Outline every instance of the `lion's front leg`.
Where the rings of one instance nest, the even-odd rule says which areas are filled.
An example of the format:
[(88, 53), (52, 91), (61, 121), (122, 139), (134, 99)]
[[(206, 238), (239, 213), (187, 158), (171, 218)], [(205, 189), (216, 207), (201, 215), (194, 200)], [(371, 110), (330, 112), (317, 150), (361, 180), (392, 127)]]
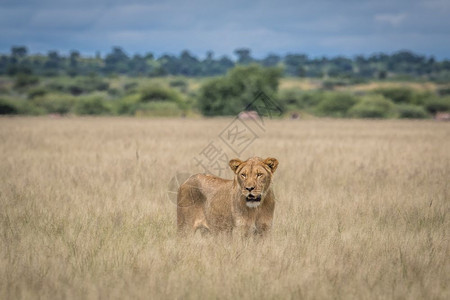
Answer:
[(273, 210), (269, 210), (259, 216), (256, 221), (256, 233), (259, 235), (263, 236), (267, 235), (270, 231), (272, 227), (273, 214)]
[(255, 226), (249, 223), (248, 220), (243, 219), (245, 218), (239, 218), (239, 217), (235, 219), (234, 223), (234, 227), (235, 227), (233, 231), (240, 237), (243, 238), (249, 237), (254, 231), (255, 230)]
[(258, 225), (252, 224), (244, 224), (240, 226), (237, 226), (235, 230), (236, 230), (237, 234), (242, 238), (246, 238), (254, 236), (261, 236), (263, 237), (267, 235), (271, 228), (271, 224), (263, 223), (265, 224), (256, 224)]
[(263, 236), (267, 235), (270, 231), (272, 227), (272, 223), (273, 219), (275, 204), (272, 198), (269, 198), (265, 204), (261, 209), (256, 219), (255, 226), (256, 224), (256, 233), (259, 235)]
[(272, 226), (271, 222), (262, 222), (264, 223), (259, 223), (256, 225), (256, 229), (255, 233), (261, 236), (266, 236), (270, 231)]

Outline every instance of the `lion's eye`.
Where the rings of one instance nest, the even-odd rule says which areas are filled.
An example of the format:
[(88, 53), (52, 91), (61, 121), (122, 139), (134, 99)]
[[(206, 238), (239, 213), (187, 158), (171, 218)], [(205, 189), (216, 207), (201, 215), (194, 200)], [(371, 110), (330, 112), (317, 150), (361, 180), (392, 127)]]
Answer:
[(257, 177), (260, 177), (264, 174), (261, 173), (257, 173)]
[(243, 178), (246, 178), (246, 174), (241, 174), (242, 179)]

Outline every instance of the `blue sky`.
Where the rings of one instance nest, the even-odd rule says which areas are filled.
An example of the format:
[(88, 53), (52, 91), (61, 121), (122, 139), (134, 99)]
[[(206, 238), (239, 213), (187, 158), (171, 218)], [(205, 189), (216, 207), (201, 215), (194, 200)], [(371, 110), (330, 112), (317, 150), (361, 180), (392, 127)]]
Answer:
[(114, 46), (120, 46), (129, 54), (152, 52), (157, 55), (164, 53), (178, 54), (186, 48), (199, 57), (204, 57), (207, 51), (211, 50), (218, 56), (225, 54), (231, 56), (236, 48), (246, 47), (251, 49), (253, 56), (261, 58), (268, 54), (304, 53), (310, 56), (334, 56), (338, 55), (353, 56), (359, 54), (368, 55), (379, 52), (390, 53), (405, 49), (421, 54), (434, 56), (439, 59), (450, 59), (450, 0), (381, 0), (373, 1), (361, 0), (253, 1), (176, 0), (160, 1), (120, 0), (109, 1), (105, 0), (0, 0), (0, 53), (9, 53), (12, 45), (26, 45), (32, 53), (45, 53), (50, 50), (57, 50), (64, 54), (74, 49), (90, 56), (97, 51), (104, 55)]

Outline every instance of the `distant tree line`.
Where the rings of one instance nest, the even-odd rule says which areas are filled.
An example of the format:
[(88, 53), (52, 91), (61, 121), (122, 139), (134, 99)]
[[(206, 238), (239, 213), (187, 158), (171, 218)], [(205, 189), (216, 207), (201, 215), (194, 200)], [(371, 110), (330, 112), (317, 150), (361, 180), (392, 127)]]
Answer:
[(178, 56), (167, 54), (156, 57), (150, 52), (144, 55), (136, 54), (131, 56), (119, 47), (115, 47), (103, 57), (99, 54), (92, 57), (82, 56), (79, 51), (72, 51), (67, 55), (62, 55), (56, 51), (50, 51), (46, 55), (38, 54), (30, 54), (26, 46), (13, 46), (9, 54), (0, 54), (0, 75), (14, 76), (20, 74), (44, 76), (57, 76), (104, 75), (121, 74), (131, 76), (144, 76), (153, 77), (169, 75), (179, 75), (191, 77), (198, 76), (210, 76), (223, 75), (230, 69), (237, 65), (258, 64), (265, 67), (281, 67), (285, 76), (320, 78), (373, 79), (380, 79), (404, 77), (409, 80), (414, 78), (448, 82), (450, 78), (450, 60), (439, 61), (431, 57), (416, 54), (409, 51), (401, 51), (390, 55), (381, 53), (368, 56), (358, 56), (351, 58), (340, 56), (329, 58), (325, 57), (317, 58), (311, 58), (304, 54), (288, 54), (284, 56), (270, 54), (261, 60), (252, 57), (250, 49), (242, 48), (234, 50), (235, 60), (225, 56), (216, 58), (210, 50), (204, 59), (200, 59), (186, 50), (182, 51)]
[[(278, 89), (282, 74), (282, 67), (264, 67), (256, 63), (245, 65), (239, 65), (229, 70), (225, 75), (199, 79), (194, 79), (183, 76), (150, 78), (125, 76), (101, 76), (97, 75), (69, 77), (64, 76), (45, 77), (20, 73), (16, 76), (5, 76), (0, 79), (0, 115), (43, 115), (47, 114), (68, 115), (113, 115), (174, 117), (203, 115), (204, 116), (235, 116), (243, 110), (265, 110), (260, 103), (249, 106), (262, 92), (276, 101), (277, 111), (287, 116), (310, 116), (349, 118), (430, 118), (438, 113), (450, 112), (450, 84), (432, 84), (433, 88), (413, 88), (400, 83), (375, 83), (375, 88), (365, 90), (333, 88), (335, 79), (306, 80), (317, 84), (316, 88), (304, 90), (300, 86)], [(302, 79), (287, 79), (288, 82), (302, 82)]]

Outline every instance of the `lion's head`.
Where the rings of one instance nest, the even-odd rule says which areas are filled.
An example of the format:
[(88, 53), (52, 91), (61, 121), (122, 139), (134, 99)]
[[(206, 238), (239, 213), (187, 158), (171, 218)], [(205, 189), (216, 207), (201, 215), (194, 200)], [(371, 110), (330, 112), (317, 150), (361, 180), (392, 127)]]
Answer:
[(278, 166), (278, 160), (274, 158), (268, 158), (264, 159), (257, 157), (253, 157), (246, 161), (242, 161), (238, 159), (234, 159), (230, 160), (229, 165), (235, 174), (235, 179), (239, 185), (242, 194), (245, 198), (247, 207), (255, 207), (259, 206), (270, 186), (273, 174)]

